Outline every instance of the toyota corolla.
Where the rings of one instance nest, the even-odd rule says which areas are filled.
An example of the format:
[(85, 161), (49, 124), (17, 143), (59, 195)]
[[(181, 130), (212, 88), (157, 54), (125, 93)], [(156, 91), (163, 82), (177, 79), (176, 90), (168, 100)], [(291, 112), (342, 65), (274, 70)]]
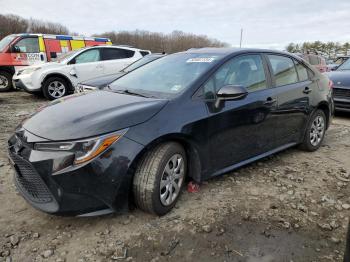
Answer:
[(331, 120), (333, 109), (332, 93), (329, 79), (320, 73), (300, 58), (287, 53), (255, 49), (228, 49), (202, 48), (174, 54), (159, 59), (127, 74), (110, 85), (110, 90), (76, 95), (55, 101), (21, 123), (8, 143), (9, 156), (15, 171), (15, 181), (21, 195), (34, 207), (48, 213), (63, 215), (94, 215), (126, 211), (132, 202), (142, 210), (162, 216), (173, 208), (180, 195), (186, 178), (199, 182), (224, 173), (287, 148), (299, 145), (306, 151), (315, 151), (320, 147)]

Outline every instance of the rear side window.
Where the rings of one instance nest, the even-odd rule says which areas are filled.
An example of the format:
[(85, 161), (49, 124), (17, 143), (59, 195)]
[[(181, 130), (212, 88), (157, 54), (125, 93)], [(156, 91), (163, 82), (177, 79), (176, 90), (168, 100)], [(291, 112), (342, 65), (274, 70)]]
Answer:
[(146, 56), (147, 55), (151, 53), (148, 51), (140, 51), (140, 52), (142, 56)]
[(78, 55), (75, 59), (75, 64), (87, 63), (100, 61), (100, 53), (99, 49), (90, 49), (92, 50), (88, 50)]
[(312, 65), (319, 65), (320, 63), (319, 57), (315, 55), (310, 55), (309, 58), (309, 63)]
[(274, 55), (268, 55), (268, 58), (272, 67), (273, 75), (275, 80), (276, 86), (282, 86), (290, 84), (296, 83), (298, 82), (298, 78), (294, 63), (291, 58), (285, 57), (286, 56)]
[(308, 71), (308, 70), (304, 65), (297, 61), (295, 61), (299, 79), (300, 82), (309, 80)]
[(130, 58), (134, 56), (135, 52), (131, 50), (116, 48), (103, 48), (102, 51), (103, 52), (102, 56), (102, 60), (113, 60), (117, 59)]
[(36, 37), (32, 37), (28, 38), (25, 38), (18, 41), (15, 45), (16, 48), (22, 53), (39, 53), (39, 47), (38, 38)]

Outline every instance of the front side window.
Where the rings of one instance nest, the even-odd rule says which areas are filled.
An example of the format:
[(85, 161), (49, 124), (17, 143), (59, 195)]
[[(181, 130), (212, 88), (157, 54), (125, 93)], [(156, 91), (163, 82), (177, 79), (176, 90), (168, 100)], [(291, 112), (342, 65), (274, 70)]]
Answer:
[(103, 50), (102, 48), (103, 55), (102, 60), (112, 60), (117, 59), (130, 58), (134, 56), (135, 52), (131, 50), (122, 49), (116, 48), (104, 48)]
[(298, 82), (298, 78), (294, 63), (291, 58), (285, 57), (286, 56), (274, 55), (268, 55), (268, 58), (272, 67), (273, 74), (275, 81), (276, 86), (282, 86), (290, 84), (296, 83)]
[(14, 45), (16, 50), (17, 51), (21, 53), (39, 53), (39, 47), (38, 38), (36, 37), (31, 37), (29, 38), (24, 38), (20, 40)]
[(196, 80), (204, 74), (208, 70), (216, 64), (222, 55), (218, 54), (192, 53), (180, 53), (163, 57), (145, 65), (129, 73), (115, 81), (110, 86), (113, 91), (120, 91), (127, 90), (164, 98), (170, 98), (175, 96), (186, 89)]
[(88, 63), (100, 61), (100, 53), (99, 49), (92, 49), (87, 51), (86, 51), (78, 55), (75, 59), (75, 64)]
[(250, 92), (265, 89), (267, 88), (267, 83), (262, 59), (260, 55), (254, 55), (245, 55), (234, 58), (223, 65), (206, 83), (203, 87), (203, 91), (202, 92), (205, 99), (209, 99), (213, 98), (215, 93), (222, 87), (226, 85), (241, 85), (245, 87)]

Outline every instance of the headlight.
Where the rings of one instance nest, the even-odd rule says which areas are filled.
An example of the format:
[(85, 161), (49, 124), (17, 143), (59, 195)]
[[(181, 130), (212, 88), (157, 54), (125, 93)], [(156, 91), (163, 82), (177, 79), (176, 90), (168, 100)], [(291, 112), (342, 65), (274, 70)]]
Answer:
[(34, 68), (29, 68), (21, 70), (18, 71), (17, 75), (26, 74), (30, 74), (41, 69), (41, 67), (36, 67)]
[(37, 143), (33, 146), (35, 150), (44, 151), (66, 151), (74, 153), (75, 156), (73, 164), (78, 165), (88, 162), (107, 150), (112, 144), (125, 134), (126, 130), (94, 138), (84, 140), (65, 142), (57, 142)]
[(96, 87), (86, 85), (80, 84), (78, 84), (76, 88), (77, 93), (85, 92), (90, 91), (98, 90), (98, 88)]

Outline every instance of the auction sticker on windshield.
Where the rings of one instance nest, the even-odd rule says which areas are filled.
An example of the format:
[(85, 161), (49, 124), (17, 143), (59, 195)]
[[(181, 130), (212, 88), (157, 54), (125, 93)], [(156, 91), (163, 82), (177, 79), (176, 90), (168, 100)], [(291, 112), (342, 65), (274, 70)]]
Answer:
[(214, 61), (216, 59), (213, 57), (199, 57), (195, 58), (191, 58), (186, 61), (186, 63), (210, 63)]

